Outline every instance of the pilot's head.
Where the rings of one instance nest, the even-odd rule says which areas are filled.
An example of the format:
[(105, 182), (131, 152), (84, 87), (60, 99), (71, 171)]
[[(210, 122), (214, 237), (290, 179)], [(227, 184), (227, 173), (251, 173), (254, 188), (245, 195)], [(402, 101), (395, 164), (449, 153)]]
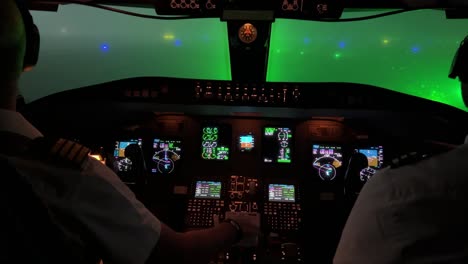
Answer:
[(4, 108), (14, 110), (16, 101), (18, 80), (22, 72), (31, 68), (37, 60), (39, 41), (39, 37), (37, 29), (33, 23), (32, 18), (25, 6), (21, 2), (25, 0), (0, 0), (0, 92), (0, 108)]
[(461, 43), (454, 57), (451, 68), (449, 73), (449, 77), (454, 79), (458, 77), (461, 83), (462, 87), (462, 97), (466, 106), (468, 107), (468, 37), (467, 35)]

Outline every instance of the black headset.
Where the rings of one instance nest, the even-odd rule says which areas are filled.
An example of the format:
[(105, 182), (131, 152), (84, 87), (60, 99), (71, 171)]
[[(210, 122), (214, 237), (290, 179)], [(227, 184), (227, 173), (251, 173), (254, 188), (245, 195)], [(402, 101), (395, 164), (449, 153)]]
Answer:
[(454, 57), (451, 68), (449, 73), (449, 77), (455, 79), (457, 76), (461, 82), (468, 82), (468, 36), (466, 36), (464, 40), (461, 43)]
[(40, 36), (39, 31), (36, 25), (34, 24), (32, 15), (30, 13), (27, 6), (26, 0), (15, 0), (17, 6), (22, 16), (24, 24), (26, 36), (26, 48), (23, 63), (23, 67), (24, 69), (32, 67), (36, 65), (38, 61), (40, 45)]

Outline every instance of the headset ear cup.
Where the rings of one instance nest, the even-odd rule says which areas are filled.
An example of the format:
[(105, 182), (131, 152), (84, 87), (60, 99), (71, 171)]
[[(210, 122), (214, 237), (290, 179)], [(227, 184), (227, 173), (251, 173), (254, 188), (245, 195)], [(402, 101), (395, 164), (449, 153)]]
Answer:
[(26, 49), (24, 58), (23, 67), (26, 70), (33, 67), (37, 64), (39, 56), (40, 44), (40, 36), (39, 31), (36, 25), (34, 23), (28, 31), (27, 29), (26, 35), (27, 33), (26, 40)]

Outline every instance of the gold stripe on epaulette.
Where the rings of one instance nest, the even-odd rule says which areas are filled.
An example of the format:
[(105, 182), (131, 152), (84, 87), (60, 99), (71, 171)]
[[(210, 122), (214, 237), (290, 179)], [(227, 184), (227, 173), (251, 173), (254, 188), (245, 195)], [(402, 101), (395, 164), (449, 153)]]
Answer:
[(65, 140), (61, 138), (54, 144), (55, 145), (51, 148), (51, 152), (52, 154), (56, 154), (63, 146), (65, 144)]
[(75, 160), (73, 159), (77, 156), (84, 146), (81, 145), (77, 143), (75, 143), (75, 144), (71, 150), (69, 151), (67, 159), (70, 160)]
[(62, 158), (68, 159), (68, 154), (71, 149), (75, 144), (75, 142), (67, 140), (65, 143), (65, 144), (60, 151), (58, 155)]
[(85, 147), (83, 147), (78, 155), (74, 158), (73, 162), (81, 166), (85, 158), (88, 157), (89, 152), (90, 154), (90, 149)]

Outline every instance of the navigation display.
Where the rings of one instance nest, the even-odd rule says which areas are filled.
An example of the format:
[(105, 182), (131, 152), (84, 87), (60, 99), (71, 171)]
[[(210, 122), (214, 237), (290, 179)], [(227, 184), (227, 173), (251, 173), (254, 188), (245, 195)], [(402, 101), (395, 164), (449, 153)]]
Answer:
[(215, 126), (204, 126), (202, 130), (202, 158), (206, 160), (229, 160), (231, 141), (231, 127), (226, 125), (217, 125)]
[(272, 202), (295, 202), (295, 186), (293, 185), (279, 184), (269, 184), (269, 201)]
[(324, 181), (330, 181), (334, 180), (337, 174), (336, 169), (342, 166), (343, 157), (342, 154), (342, 150), (340, 146), (328, 145), (322, 144), (324, 145), (314, 144), (312, 150), (313, 164), (313, 168), (317, 170), (320, 178)]
[(153, 142), (153, 147), (154, 153), (152, 157), (153, 165), (151, 169), (152, 173), (169, 174), (173, 172), (175, 168), (176, 163), (181, 159), (181, 155), (182, 149), (180, 140), (165, 140), (156, 138)]
[(266, 163), (291, 163), (292, 159), (291, 155), (292, 153), (292, 142), (293, 134), (290, 128), (269, 127), (265, 127), (263, 132), (263, 161)]
[(254, 136), (250, 133), (246, 134), (243, 134), (239, 136), (239, 148), (241, 152), (249, 152), (253, 150), (255, 146), (255, 141)]
[(222, 187), (221, 182), (215, 181), (197, 181), (196, 183), (195, 194), (195, 198), (210, 199), (220, 199), (221, 197), (221, 191)]
[(142, 145), (142, 139), (129, 139), (131, 140), (121, 141), (116, 141), (114, 151), (114, 161), (113, 165), (114, 171), (119, 172), (127, 172), (132, 170), (132, 162), (129, 158), (125, 156), (125, 150), (128, 146), (132, 144), (137, 144), (140, 148)]
[(365, 182), (371, 178), (376, 172), (376, 170), (382, 168), (384, 160), (383, 147), (381, 146), (372, 146), (372, 147), (356, 149), (355, 151), (356, 151), (363, 154), (367, 157), (368, 161), (368, 167), (360, 171), (360, 180)]

